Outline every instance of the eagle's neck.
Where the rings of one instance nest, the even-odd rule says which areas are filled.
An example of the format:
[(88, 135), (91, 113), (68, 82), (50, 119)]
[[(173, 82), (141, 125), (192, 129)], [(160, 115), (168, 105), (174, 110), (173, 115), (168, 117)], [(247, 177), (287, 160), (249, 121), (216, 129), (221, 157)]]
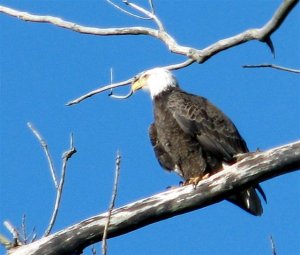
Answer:
[(160, 101), (167, 102), (168, 98), (173, 91), (177, 91), (181, 89), (178, 87), (168, 86), (170, 87), (168, 87), (156, 94), (152, 97), (151, 95), (151, 97), (154, 103), (157, 101)]
[(172, 89), (178, 87), (178, 83), (175, 77), (169, 71), (162, 69), (154, 69), (148, 79), (146, 89), (148, 89), (150, 93), (152, 100), (163, 93)]

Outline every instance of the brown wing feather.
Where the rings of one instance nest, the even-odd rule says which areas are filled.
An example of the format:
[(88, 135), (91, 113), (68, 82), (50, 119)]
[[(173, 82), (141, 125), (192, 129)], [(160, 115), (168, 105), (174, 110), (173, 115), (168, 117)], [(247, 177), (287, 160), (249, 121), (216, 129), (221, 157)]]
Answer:
[(152, 123), (149, 128), (149, 135), (151, 143), (153, 147), (154, 152), (157, 159), (161, 166), (167, 170), (172, 171), (175, 169), (175, 164), (172, 159), (170, 155), (166, 152), (164, 148), (161, 144), (158, 138), (157, 133), (156, 127), (154, 123)]
[(240, 153), (249, 151), (245, 142), (239, 133), (235, 126), (227, 116), (205, 98), (186, 93), (179, 89), (177, 89), (170, 95), (168, 103), (169, 110), (172, 112), (180, 127), (187, 133), (196, 136), (203, 149), (208, 151), (221, 160), (226, 161), (231, 161), (234, 155)]

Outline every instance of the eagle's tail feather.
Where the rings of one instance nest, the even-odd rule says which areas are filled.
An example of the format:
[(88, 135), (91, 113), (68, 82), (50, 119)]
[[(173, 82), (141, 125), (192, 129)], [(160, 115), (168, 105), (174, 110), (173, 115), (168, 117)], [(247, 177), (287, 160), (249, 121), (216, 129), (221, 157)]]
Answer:
[(262, 189), (258, 184), (256, 187), (251, 187), (235, 194), (226, 199), (228, 199), (231, 202), (253, 215), (258, 216), (262, 215), (263, 211), (263, 208), (261, 204), (261, 201), (256, 191), (256, 189), (259, 191), (263, 198), (266, 203), (266, 197)]

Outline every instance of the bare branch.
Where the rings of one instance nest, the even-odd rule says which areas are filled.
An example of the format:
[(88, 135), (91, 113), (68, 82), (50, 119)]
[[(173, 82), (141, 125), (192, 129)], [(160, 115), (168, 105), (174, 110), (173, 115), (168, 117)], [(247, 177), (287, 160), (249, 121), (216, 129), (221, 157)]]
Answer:
[(121, 157), (119, 151), (117, 152), (116, 163), (115, 176), (114, 180), (112, 197), (108, 212), (107, 220), (105, 225), (103, 234), (102, 243), (102, 254), (105, 255), (107, 254), (107, 235), (111, 217), (111, 214), (113, 210), (115, 205), (115, 201), (117, 196), (118, 186), (119, 181), (120, 169)]
[(35, 241), (37, 237), (37, 233), (35, 232), (35, 228), (33, 228), (32, 233), (32, 237), (30, 241), (30, 243), (31, 243)]
[(252, 40), (258, 40), (266, 43), (270, 38), (271, 34), (278, 29), (290, 12), (300, 0), (285, 0), (279, 7), (271, 19), (261, 28), (251, 29), (234, 36), (219, 41), (201, 50), (189, 47), (179, 45), (173, 37), (164, 30), (162, 25), (158, 19), (154, 14), (143, 9), (131, 3), (127, 3), (131, 6), (153, 18), (158, 25), (159, 30), (145, 27), (132, 27), (110, 28), (103, 28), (87, 27), (71, 22), (66, 21), (60, 18), (49, 16), (45, 16), (33, 15), (29, 13), (15, 10), (4, 6), (0, 6), (0, 12), (27, 21), (44, 23), (48, 23), (80, 33), (103, 36), (122, 35), (145, 35), (154, 37), (165, 43), (169, 50), (174, 53), (183, 55), (199, 63), (203, 63), (216, 54), (227, 49)]
[(27, 239), (26, 224), (26, 216), (27, 215), (23, 214), (22, 219), (21, 229), (22, 229), (23, 242), (26, 244), (27, 243)]
[(106, 0), (106, 1), (117, 9), (120, 10), (120, 11), (125, 13), (136, 18), (145, 20), (149, 20), (152, 18), (147, 17), (143, 17), (132, 13), (128, 11), (116, 4), (110, 0)]
[(34, 127), (29, 121), (27, 124), (27, 125), (31, 130), (36, 137), (40, 143), (46, 155), (46, 156), (49, 166), (53, 181), (56, 189), (58, 188), (58, 183), (55, 169), (53, 161), (49, 151), (47, 143), (45, 141), (38, 131)]
[(275, 243), (272, 236), (270, 236), (271, 245), (272, 251), (272, 255), (276, 255), (277, 254), (276, 251)]
[(152, 14), (156, 14), (155, 13), (154, 5), (152, 0), (149, 0), (149, 4), (151, 11)]
[[(113, 94), (113, 89), (111, 88), (109, 95), (110, 97), (118, 99), (126, 99), (130, 97), (133, 93), (133, 92), (130, 88), (130, 90), (127, 95), (122, 95), (124, 96), (118, 95)], [(111, 67), (110, 72), (110, 82), (112, 85), (113, 81), (113, 70)]]
[(11, 247), (15, 247), (19, 245), (22, 245), (22, 243), (19, 238), (19, 234), (17, 229), (8, 221), (4, 221), (4, 223), (3, 223), (7, 230), (12, 234), (13, 238), (13, 243), (9, 243), (11, 244)]
[(241, 67), (246, 68), (273, 68), (278, 70), (290, 72), (300, 74), (300, 70), (296, 69), (293, 69), (280, 66), (272, 64), (260, 64), (258, 65), (245, 65)]
[[(258, 152), (252, 153), (239, 162), (212, 176), (207, 179), (200, 181), (196, 188), (191, 185), (180, 187), (170, 190), (165, 191), (154, 196), (143, 199), (113, 210), (111, 215), (110, 226), (108, 229), (107, 238), (110, 238), (130, 232), (156, 222), (214, 204), (221, 201), (238, 190), (275, 177), (284, 174), (300, 169), (300, 141), (289, 144), (263, 152)], [(29, 255), (45, 254), (49, 255), (60, 254), (69, 254), (75, 251), (81, 251), (86, 247), (94, 243), (102, 240), (108, 213), (107, 212), (88, 219), (28, 245), (19, 247), (8, 253), (8, 255)]]
[(110, 90), (117, 87), (125, 86), (133, 82), (133, 78), (131, 78), (125, 81), (120, 82), (108, 85), (105, 86), (94, 90), (82, 96), (71, 101), (66, 104), (68, 106), (70, 106), (74, 104), (77, 104), (86, 99), (92, 96), (108, 90)]
[(111, 93), (109, 95), (110, 97), (118, 99), (126, 99), (133, 95), (133, 91), (131, 90), (125, 95), (115, 95)]
[(178, 70), (188, 66), (194, 63), (195, 61), (196, 60), (189, 59), (181, 63), (169, 65), (162, 68), (164, 68), (170, 70)]
[[(130, 97), (133, 93), (131, 90), (127, 94), (122, 96), (120, 95), (114, 95), (112, 91), (113, 91), (113, 87), (114, 88), (125, 86), (131, 84), (134, 80), (137, 75), (136, 76), (125, 81), (117, 83), (106, 85), (104, 86), (87, 93), (69, 102), (65, 105), (69, 106), (73, 106), (71, 105), (77, 104), (86, 99), (97, 94), (99, 94), (105, 91), (110, 90), (110, 92), (108, 95), (114, 98), (121, 99), (125, 99)], [(190, 65), (196, 61), (189, 59), (181, 63), (170, 65), (163, 67), (169, 70), (177, 70)]]
[[(144, 14), (151, 19), (154, 20), (158, 27), (160, 31), (165, 31), (165, 30), (162, 23), (155, 14), (154, 15), (153, 8), (152, 11), (153, 12), (150, 12), (143, 8), (137, 5), (126, 0), (127, 1), (122, 1), (134, 9)], [(152, 7), (152, 6), (150, 3), (151, 9)]]
[(26, 21), (41, 23), (47, 23), (76, 32), (84, 34), (96, 35), (100, 36), (127, 35), (147, 35), (157, 37), (158, 31), (154, 29), (143, 27), (130, 27), (110, 28), (106, 28), (88, 27), (77, 24), (73, 22), (66, 21), (60, 18), (51, 16), (34, 15), (26, 12), (20, 11), (7, 7), (0, 5), (0, 12)]
[(269, 39), (273, 32), (277, 30), (291, 11), (300, 0), (286, 0), (280, 5), (278, 9), (270, 20), (261, 28), (248, 30), (237, 35), (217, 42), (198, 52), (192, 53), (193, 57), (197, 62), (202, 63), (217, 53), (227, 49), (252, 40), (257, 40), (265, 42)]
[[(196, 62), (203, 63), (211, 57), (219, 52), (251, 40), (257, 40), (265, 42), (270, 46), (272, 51), (272, 43), (270, 37), (273, 32), (280, 26), (289, 13), (297, 3), (300, 0), (287, 0), (282, 3), (269, 22), (260, 29), (251, 29), (237, 35), (217, 42), (202, 50), (195, 49), (178, 45), (176, 41), (165, 31), (157, 31), (156, 35), (152, 34), (147, 34), (162, 40), (169, 48), (173, 52), (187, 56), (189, 59), (181, 63), (167, 66), (165, 68), (172, 70), (177, 70), (190, 65)], [(87, 98), (95, 95), (112, 88), (115, 88), (126, 85), (132, 82), (133, 78), (126, 81), (114, 84), (104, 86), (104, 87), (94, 90), (78, 98), (67, 103), (68, 106), (79, 103)], [(147, 15), (156, 17), (155, 15), (134, 4), (126, 2), (129, 5)], [(122, 99), (130, 97), (133, 93), (129, 92), (126, 96), (117, 96), (113, 95), (113, 97)], [(162, 26), (160, 30), (163, 30)]]
[(74, 153), (76, 153), (76, 149), (74, 146), (73, 140), (73, 136), (71, 133), (70, 144), (70, 149), (67, 151), (63, 153), (63, 160), (61, 173), (60, 182), (57, 190), (55, 203), (54, 208), (49, 225), (44, 234), (44, 236), (48, 236), (52, 229), (54, 225), (58, 212), (58, 211), (60, 204), (65, 178), (67, 163), (67, 161), (71, 158)]

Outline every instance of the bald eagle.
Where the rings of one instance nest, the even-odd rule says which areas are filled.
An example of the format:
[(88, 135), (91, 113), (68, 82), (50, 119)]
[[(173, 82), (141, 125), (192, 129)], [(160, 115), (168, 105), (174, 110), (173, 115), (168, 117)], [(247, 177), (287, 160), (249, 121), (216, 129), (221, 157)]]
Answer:
[[(153, 104), (155, 122), (150, 125), (149, 132), (150, 139), (156, 156), (161, 166), (167, 170), (177, 172), (185, 181), (185, 183), (193, 183), (198, 181), (205, 177), (221, 170), (223, 164), (231, 164), (236, 161), (235, 155), (248, 152), (247, 145), (230, 119), (220, 110), (205, 98), (188, 93), (179, 88), (178, 82), (171, 72), (163, 68), (156, 68), (144, 72), (137, 76), (132, 84), (132, 91), (134, 92), (142, 88), (149, 91)], [(263, 209), (259, 198), (256, 189), (261, 193), (265, 200), (265, 196), (260, 186), (258, 185), (240, 191), (226, 199), (237, 205), (249, 213), (257, 216), (263, 214)]]

